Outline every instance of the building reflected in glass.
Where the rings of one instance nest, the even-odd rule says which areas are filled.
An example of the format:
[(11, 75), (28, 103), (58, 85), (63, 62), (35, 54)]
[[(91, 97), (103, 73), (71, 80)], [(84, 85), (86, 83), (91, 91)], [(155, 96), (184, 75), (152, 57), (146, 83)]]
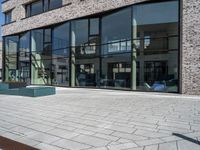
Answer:
[[(22, 81), (30, 84), (63, 86), (76, 87), (88, 87), (103, 88), (122, 89), (144, 91), (173, 92), (178, 92), (179, 88), (179, 13), (179, 1), (166, 1), (164, 2), (159, 2), (139, 4), (105, 13), (97, 14), (87, 18), (82, 18), (70, 21), (60, 24), (39, 29), (35, 29), (18, 35), (5, 37), (4, 43), (5, 47), (5, 81)], [(31, 14), (36, 14), (39, 3), (32, 6), (34, 12), (28, 12)]]

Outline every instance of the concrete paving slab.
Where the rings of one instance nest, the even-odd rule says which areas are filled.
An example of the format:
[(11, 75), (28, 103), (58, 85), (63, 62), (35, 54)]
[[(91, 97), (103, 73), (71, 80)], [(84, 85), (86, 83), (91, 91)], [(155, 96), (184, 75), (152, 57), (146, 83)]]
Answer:
[[(51, 96), (36, 98), (0, 95), (0, 135), (4, 136), (9, 138), (40, 149), (56, 149), (60, 150), (73, 149), (77, 150), (82, 149), (107, 150), (111, 149), (130, 150), (152, 150), (164, 150), (167, 148), (182, 150), (191, 149), (196, 150), (200, 150), (200, 145), (196, 142), (200, 137), (200, 97), (196, 96), (187, 96), (175, 94), (152, 93), (107, 90), (85, 89), (57, 88), (57, 94)], [(183, 135), (179, 137), (174, 135)]]

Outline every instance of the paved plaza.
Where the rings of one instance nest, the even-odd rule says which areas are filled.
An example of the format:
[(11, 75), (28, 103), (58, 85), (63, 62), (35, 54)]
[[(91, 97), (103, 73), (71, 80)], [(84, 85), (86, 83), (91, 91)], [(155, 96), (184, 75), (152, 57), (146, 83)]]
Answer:
[(144, 93), (123, 91), (84, 89), (79, 89), (57, 88), (57, 94), (53, 96), (34, 98), (0, 95), (0, 135), (8, 138), (34, 147), (39, 149), (48, 150), (200, 150), (200, 97), (194, 96), (184, 96), (173, 94)]

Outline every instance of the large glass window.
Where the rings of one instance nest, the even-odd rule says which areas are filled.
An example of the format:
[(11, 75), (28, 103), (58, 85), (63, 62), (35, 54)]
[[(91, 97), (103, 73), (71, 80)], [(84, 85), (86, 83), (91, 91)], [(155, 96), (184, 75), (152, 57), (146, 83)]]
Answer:
[(26, 10), (26, 17), (30, 17), (31, 15), (31, 5), (30, 4), (25, 6)]
[(73, 21), (72, 24), (72, 38), (75, 38), (72, 40), (74, 40), (72, 44), (72, 46), (83, 46), (88, 43), (88, 19), (82, 19), (84, 20)]
[(99, 33), (99, 18), (96, 18), (88, 20), (90, 21), (90, 35), (98, 35)]
[[(146, 3), (142, 3), (97, 16), (75, 20), (54, 26), (41, 29), (35, 29), (29, 32), (19, 34), (18, 36), (6, 36), (4, 41), (5, 47), (5, 80), (10, 81), (24, 81), (30, 84), (30, 77), (32, 84), (40, 84), (66, 86), (87, 86), (108, 88), (127, 89), (146, 91), (173, 92), (178, 92), (179, 70), (179, 48), (178, 44), (179, 40), (179, 35), (178, 31), (179, 25), (178, 11), (179, 4), (178, 0), (169, 1), (159, 1)], [(26, 12), (28, 16), (34, 15), (62, 6), (62, 0), (40, 0), (32, 3), (26, 6)], [(11, 14), (7, 13), (7, 22), (11, 22)]]
[(102, 43), (103, 45), (102, 54), (117, 53), (129, 51), (131, 51), (131, 12), (130, 8), (126, 9), (125, 9), (113, 14), (106, 16), (102, 18)]
[(65, 24), (55, 27), (53, 31), (53, 56), (54, 54), (56, 55), (68, 57), (69, 55), (69, 45), (70, 47), (69, 38), (70, 33), (69, 28), (69, 23), (65, 23)]
[(99, 69), (100, 64), (100, 60), (98, 56), (99, 52), (99, 19), (97, 18), (93, 18), (89, 19), (85, 19), (74, 21), (72, 22), (71, 41), (72, 47), (71, 51), (72, 55), (71, 54), (72, 60), (72, 71), (71, 75), (72, 81), (72, 86), (96, 86), (98, 85), (97, 81), (100, 75), (100, 67)]
[(70, 34), (69, 27), (69, 23), (65, 23), (54, 28), (53, 31), (53, 41), (52, 60), (52, 84), (62, 86), (69, 86), (69, 48), (69, 38)]
[(5, 81), (18, 81), (19, 79), (19, 75), (17, 63), (18, 48), (18, 44), (19, 40), (18, 36), (7, 36), (9, 37), (5, 37), (5, 59), (4, 57), (5, 61)]
[(27, 83), (30, 84), (31, 80), (30, 82), (30, 32), (26, 32), (28, 33), (21, 34), (19, 40), (19, 60), (18, 58), (19, 62), (19, 80)]
[[(95, 48), (98, 48), (95, 46), (99, 45), (99, 18), (92, 18), (90, 19), (85, 19), (74, 21), (72, 23), (72, 46), (76, 46), (77, 50), (75, 51), (78, 53), (90, 54), (94, 54), (97, 52)], [(93, 51), (91, 50), (92, 51), (89, 50), (93, 48)]]
[(31, 4), (31, 16), (42, 13), (43, 11), (43, 1), (41, 0), (36, 2), (35, 2)]
[(106, 16), (102, 18), (102, 62), (101, 79), (100, 83), (101, 87), (108, 88), (130, 88), (131, 86), (131, 9), (127, 8), (113, 14)]
[(31, 45), (32, 51), (33, 52), (41, 52), (43, 49), (43, 29), (38, 29), (40, 30), (33, 30), (31, 33), (31, 44), (32, 46)]
[(32, 76), (31, 82), (32, 80), (32, 84), (44, 84), (48, 85), (51, 84), (51, 44), (51, 31), (48, 31), (51, 29), (39, 29), (37, 30), (33, 30), (31, 33), (31, 49), (32, 53), (31, 57), (32, 63), (31, 67), (32, 71), (31, 78)]
[[(138, 71), (140, 76), (139, 81), (139, 86), (138, 84), (136, 71), (133, 71), (133, 80), (132, 82), (134, 91), (135, 90), (159, 91), (164, 92), (178, 92), (178, 30), (178, 1), (171, 1), (167, 2), (162, 2), (146, 4), (142, 4), (133, 6), (133, 43), (134, 47), (133, 52), (133, 64), (136, 64), (136, 62), (140, 62), (140, 67)], [(137, 70), (136, 65), (133, 65), (132, 70)]]
[(49, 9), (53, 9), (58, 8), (62, 6), (62, 0), (49, 0)]

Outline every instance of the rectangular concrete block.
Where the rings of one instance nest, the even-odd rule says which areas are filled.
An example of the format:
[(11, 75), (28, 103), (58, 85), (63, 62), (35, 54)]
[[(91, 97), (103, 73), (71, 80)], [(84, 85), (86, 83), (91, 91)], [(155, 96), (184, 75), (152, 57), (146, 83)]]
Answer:
[(8, 90), (9, 89), (9, 85), (5, 83), (0, 83), (0, 91), (4, 90)]
[(10, 89), (6, 90), (0, 91), (0, 94), (7, 95), (19, 95), (19, 89)]
[(30, 87), (32, 88), (28, 88), (12, 89), (3, 90), (1, 91), (0, 89), (0, 94), (9, 95), (24, 96), (32, 97), (36, 97), (45, 96), (57, 94), (56, 93), (55, 87)]
[(56, 93), (55, 87), (33, 87), (31, 88), (23, 88), (19, 90), (19, 95), (22, 96), (27, 96), (34, 97), (45, 96), (57, 94)]

